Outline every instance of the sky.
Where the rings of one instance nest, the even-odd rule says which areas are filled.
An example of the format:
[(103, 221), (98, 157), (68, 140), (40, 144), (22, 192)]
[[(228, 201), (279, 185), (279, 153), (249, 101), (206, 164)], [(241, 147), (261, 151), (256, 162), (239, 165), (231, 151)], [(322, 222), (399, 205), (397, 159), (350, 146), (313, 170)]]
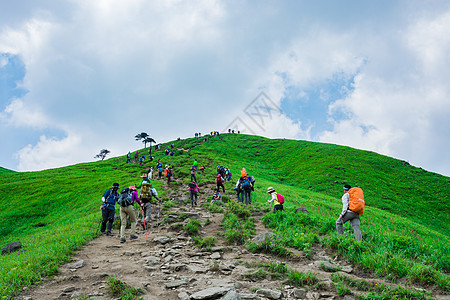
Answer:
[(285, 138), (337, 144), (372, 151), (400, 159), (427, 170), (450, 176), (450, 2), (446, 0), (362, 1), (224, 1), (70, 0), (0, 1), (0, 166), (17, 171), (34, 171), (92, 161), (102, 148), (110, 150), (110, 156), (118, 156), (143, 147), (133, 136), (144, 131), (158, 142), (194, 136), (195, 132), (238, 130), (245, 134), (256, 134), (272, 138)]

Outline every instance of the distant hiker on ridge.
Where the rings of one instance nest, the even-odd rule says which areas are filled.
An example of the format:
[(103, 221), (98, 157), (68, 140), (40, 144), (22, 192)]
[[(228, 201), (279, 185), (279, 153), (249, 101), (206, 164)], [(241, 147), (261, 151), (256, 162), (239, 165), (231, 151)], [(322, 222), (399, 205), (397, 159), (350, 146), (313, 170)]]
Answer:
[(113, 183), (112, 188), (107, 190), (103, 195), (102, 199), (103, 203), (101, 207), (102, 211), (102, 216), (101, 233), (105, 233), (107, 222), (108, 224), (107, 230), (105, 235), (111, 235), (112, 226), (114, 221), (115, 209), (115, 204), (119, 197), (119, 195), (117, 191), (119, 187), (119, 183)]
[(336, 229), (339, 234), (343, 234), (344, 232), (343, 226), (347, 221), (351, 222), (355, 237), (356, 240), (361, 241), (362, 237), (360, 226), (360, 215), (363, 215), (365, 205), (363, 192), (361, 188), (355, 187), (353, 188), (348, 184), (344, 186), (344, 194), (342, 197), (342, 203), (343, 207), (341, 213), (336, 221)]

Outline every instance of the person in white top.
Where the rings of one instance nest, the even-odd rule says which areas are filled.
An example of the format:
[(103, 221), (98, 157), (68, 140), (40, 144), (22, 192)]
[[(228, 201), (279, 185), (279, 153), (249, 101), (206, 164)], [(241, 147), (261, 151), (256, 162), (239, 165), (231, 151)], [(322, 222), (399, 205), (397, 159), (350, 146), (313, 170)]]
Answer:
[(339, 234), (344, 234), (344, 229), (343, 227), (346, 222), (349, 221), (351, 222), (355, 237), (355, 239), (361, 241), (362, 237), (360, 226), (360, 216), (358, 213), (354, 212), (349, 209), (350, 203), (350, 196), (348, 192), (350, 190), (351, 186), (347, 184), (344, 187), (344, 194), (342, 197), (342, 205), (343, 205), (341, 213), (336, 221), (336, 229)]

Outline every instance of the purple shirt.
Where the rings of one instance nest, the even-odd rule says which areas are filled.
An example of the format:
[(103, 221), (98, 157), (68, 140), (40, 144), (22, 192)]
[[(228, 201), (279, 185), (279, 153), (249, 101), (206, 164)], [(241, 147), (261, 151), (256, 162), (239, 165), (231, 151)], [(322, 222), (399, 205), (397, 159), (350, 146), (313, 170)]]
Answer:
[(133, 205), (135, 201), (136, 202), (140, 205), (142, 205), (142, 204), (139, 199), (139, 197), (137, 191), (133, 191), (132, 193), (132, 197), (133, 203)]

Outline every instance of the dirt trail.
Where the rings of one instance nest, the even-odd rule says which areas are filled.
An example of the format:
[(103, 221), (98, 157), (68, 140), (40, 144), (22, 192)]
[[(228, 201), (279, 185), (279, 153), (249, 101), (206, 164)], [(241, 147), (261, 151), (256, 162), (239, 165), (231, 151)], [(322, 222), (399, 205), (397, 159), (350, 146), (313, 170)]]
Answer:
[[(25, 291), (18, 299), (51, 299), (115, 299), (107, 293), (106, 278), (113, 275), (127, 284), (144, 290), (143, 299), (190, 299), (190, 295), (207, 288), (216, 287), (228, 287), (236, 290), (241, 299), (277, 299), (277, 293), (281, 291), (283, 299), (354, 299), (353, 296), (339, 297), (330, 279), (333, 273), (323, 271), (320, 263), (332, 261), (335, 265), (343, 267), (340, 272), (350, 277), (353, 269), (349, 264), (335, 259), (317, 245), (313, 259), (307, 259), (300, 250), (290, 249), (296, 256), (292, 259), (281, 259), (270, 255), (249, 253), (244, 246), (227, 245), (220, 233), (223, 214), (213, 214), (198, 206), (192, 208), (188, 205), (182, 205), (169, 209), (173, 212), (185, 213), (199, 220), (203, 225), (208, 218), (210, 223), (201, 228), (201, 236), (205, 237), (216, 236), (217, 243), (209, 252), (195, 248), (189, 236), (185, 235), (185, 231), (168, 224), (157, 226), (155, 211), (152, 216), (151, 226), (147, 231), (148, 241), (142, 228), (138, 223), (138, 240), (129, 240), (129, 229), (127, 229), (127, 243), (119, 244), (118, 230), (113, 230), (114, 236), (103, 235), (88, 243), (73, 256), (73, 262), (61, 266), (59, 275)], [(252, 263), (269, 262), (284, 262), (290, 267), (301, 272), (314, 271), (322, 281), (324, 289), (320, 291), (309, 291), (307, 287), (300, 289), (284, 285), (284, 279), (264, 278), (253, 281), (242, 275), (256, 272), (258, 268), (252, 267)], [(188, 198), (184, 190), (168, 188), (166, 184), (167, 193), (166, 197), (181, 203)], [(256, 235), (268, 232), (261, 221), (262, 214), (256, 214)], [(214, 186), (210, 185), (202, 188), (208, 195), (212, 194)], [(267, 289), (273, 291), (273, 295), (259, 293), (257, 289)], [(221, 299), (219, 296), (209, 299)], [(167, 215), (161, 215), (161, 220)], [(178, 187), (178, 183), (171, 186)]]

